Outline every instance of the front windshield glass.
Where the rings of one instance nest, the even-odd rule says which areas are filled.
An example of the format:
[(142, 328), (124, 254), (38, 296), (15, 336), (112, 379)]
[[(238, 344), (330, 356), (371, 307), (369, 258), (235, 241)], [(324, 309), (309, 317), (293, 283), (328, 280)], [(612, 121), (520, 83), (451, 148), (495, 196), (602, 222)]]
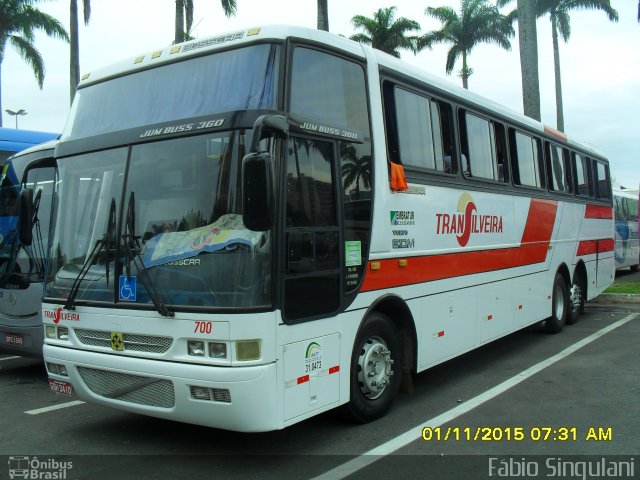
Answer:
[[(12, 163), (7, 169), (3, 178), (0, 193), (0, 223), (1, 227), (0, 254), (0, 289), (7, 281), (15, 284), (16, 278), (13, 274), (22, 274), (22, 279), (28, 282), (42, 282), (43, 278), (51, 210), (55, 170), (53, 166), (38, 166), (27, 171), (24, 184), (20, 185), (15, 174), (11, 173)], [(29, 188), (33, 194), (32, 237), (31, 245), (22, 245), (19, 240), (17, 232), (19, 221), (18, 197), (22, 188)]]
[(267, 306), (270, 302), (270, 236), (268, 232), (253, 232), (246, 229), (242, 220), (240, 168), (245, 151), (245, 131), (237, 131), (178, 138), (60, 160), (59, 214), (52, 246), (50, 273), (45, 293), (47, 297), (65, 299), (84, 265), (89, 271), (80, 281), (76, 301), (104, 301), (122, 303), (151, 304), (153, 294), (164, 304), (176, 306), (201, 306), (218, 308)]
[(0, 273), (5, 273), (11, 270), (13, 262), (11, 260), (14, 254), (17, 241), (17, 237), (18, 207), (17, 203), (19, 195), (19, 181), (12, 163), (8, 163), (3, 167), (0, 185)]

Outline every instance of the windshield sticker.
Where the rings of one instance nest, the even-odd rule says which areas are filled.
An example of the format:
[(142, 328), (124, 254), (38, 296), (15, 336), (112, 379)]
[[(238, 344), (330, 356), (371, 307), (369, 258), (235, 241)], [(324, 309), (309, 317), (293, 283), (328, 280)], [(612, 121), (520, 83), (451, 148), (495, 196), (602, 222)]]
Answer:
[(361, 252), (361, 241), (345, 241), (345, 263), (347, 267), (360, 266), (362, 257)]
[(244, 226), (241, 216), (236, 214), (226, 214), (212, 224), (182, 232), (169, 232), (161, 233), (151, 238), (144, 248), (142, 254), (144, 266), (146, 268), (178, 261), (184, 259), (194, 257), (203, 252), (214, 252), (226, 249), (233, 249), (234, 246), (243, 245), (253, 248), (259, 245), (263, 238), (264, 233), (251, 231)]
[(137, 290), (137, 277), (135, 276), (120, 275), (119, 280), (119, 300), (124, 301), (135, 302), (137, 298), (136, 292)]

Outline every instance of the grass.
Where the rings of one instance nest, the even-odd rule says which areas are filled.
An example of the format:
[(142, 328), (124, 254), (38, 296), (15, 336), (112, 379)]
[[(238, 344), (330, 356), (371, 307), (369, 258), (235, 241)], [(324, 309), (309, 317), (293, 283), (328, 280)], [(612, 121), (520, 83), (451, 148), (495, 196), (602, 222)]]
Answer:
[(616, 280), (610, 288), (606, 289), (604, 293), (621, 294), (640, 294), (640, 281), (626, 280)]

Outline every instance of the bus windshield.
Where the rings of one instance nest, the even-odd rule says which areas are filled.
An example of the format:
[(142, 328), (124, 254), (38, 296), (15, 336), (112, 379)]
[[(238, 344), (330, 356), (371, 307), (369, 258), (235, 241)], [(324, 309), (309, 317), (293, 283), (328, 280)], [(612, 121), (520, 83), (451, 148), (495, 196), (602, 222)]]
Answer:
[(141, 71), (100, 83), (93, 84), (78, 90), (62, 140), (71, 140), (185, 118), (192, 118), (217, 113), (248, 109), (275, 108), (279, 62), (279, 45), (261, 44), (189, 59), (157, 68)]
[(178, 138), (78, 155), (59, 160), (58, 212), (65, 212), (58, 216), (51, 248), (49, 275), (44, 296), (65, 300), (76, 283), (75, 300), (145, 304), (155, 303), (154, 295), (165, 305), (222, 308), (240, 307), (245, 308), (268, 306), (271, 302), (270, 269), (270, 232), (251, 232), (243, 225), (240, 170), (248, 132), (238, 130)]
[(3, 167), (0, 185), (0, 273), (6, 273), (11, 267), (11, 259), (13, 256), (14, 246), (17, 242), (17, 223), (18, 221), (17, 202), (19, 194), (19, 181), (12, 163), (8, 163)]
[[(29, 282), (42, 282), (44, 273), (45, 253), (49, 225), (55, 168), (48, 162), (27, 170), (26, 177), (21, 185), (18, 177), (24, 172), (27, 156), (20, 159), (16, 158), (5, 166), (0, 193), (0, 223), (1, 227), (0, 240), (0, 288), (4, 288), (7, 282), (14, 284), (18, 281), (18, 277), (12, 274), (21, 274), (21, 284), (28, 285)], [(23, 187), (32, 190), (34, 206), (32, 218), (33, 224), (31, 245), (22, 245), (19, 240), (17, 231), (19, 223), (19, 215), (18, 198)]]

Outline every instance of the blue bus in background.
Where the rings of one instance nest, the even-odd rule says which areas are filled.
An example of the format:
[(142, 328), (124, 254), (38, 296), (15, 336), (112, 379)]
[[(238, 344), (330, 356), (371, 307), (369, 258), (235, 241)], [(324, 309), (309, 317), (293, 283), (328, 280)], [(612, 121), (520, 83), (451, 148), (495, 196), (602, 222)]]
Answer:
[(629, 267), (633, 272), (637, 271), (640, 263), (640, 254), (638, 212), (639, 199), (637, 193), (614, 188), (613, 192), (615, 223), (615, 261), (616, 269), (620, 269)]
[(0, 166), (4, 166), (8, 158), (13, 154), (35, 145), (37, 145), (56, 138), (60, 135), (56, 133), (43, 132), (0, 127)]

